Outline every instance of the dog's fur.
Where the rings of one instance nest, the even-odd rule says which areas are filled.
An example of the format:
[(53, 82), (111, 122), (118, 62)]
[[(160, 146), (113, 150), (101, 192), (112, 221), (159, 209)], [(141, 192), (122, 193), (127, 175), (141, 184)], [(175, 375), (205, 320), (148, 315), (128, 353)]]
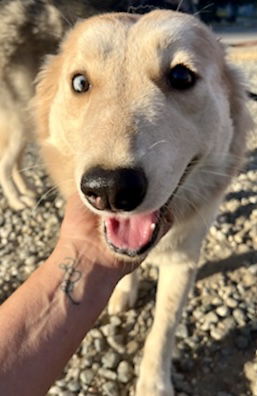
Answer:
[[(34, 102), (39, 141), (46, 164), (55, 182), (66, 197), (78, 190), (81, 194), (80, 183), (83, 173), (93, 166), (100, 164), (109, 169), (132, 166), (139, 163), (147, 176), (149, 187), (145, 198), (138, 208), (131, 214), (157, 210), (165, 204), (174, 219), (170, 230), (150, 253), (148, 260), (159, 265), (160, 270), (154, 323), (146, 342), (136, 393), (139, 396), (173, 396), (173, 390), (170, 380), (171, 357), (175, 329), (188, 293), (194, 281), (201, 243), (215, 215), (229, 181), (239, 167), (245, 150), (246, 133), (251, 123), (245, 104), (246, 99), (240, 75), (226, 61), (222, 47), (211, 32), (193, 17), (170, 11), (155, 11), (142, 17), (125, 14), (111, 14), (94, 17), (77, 25), (64, 42), (58, 55), (50, 57), (40, 74), (36, 97)], [(133, 304), (137, 293), (137, 276), (134, 272), (119, 283), (110, 301), (109, 309), (111, 313), (118, 312)], [(184, 64), (199, 75), (196, 85), (186, 91), (177, 91), (165, 83), (166, 71), (177, 64)], [(78, 72), (85, 72), (91, 84), (89, 92), (75, 94), (71, 88), (71, 77)], [(181, 182), (181, 177), (192, 159), (191, 168)]]
[(27, 187), (19, 171), (20, 162), (24, 148), (33, 128), (29, 114), (27, 110), (29, 101), (34, 93), (33, 82), (45, 55), (56, 52), (58, 45), (68, 28), (80, 17), (84, 18), (105, 11), (109, 11), (115, 8), (113, 0), (102, 1), (96, 0), (2, 0), (0, 7), (0, 17), (1, 21), (0, 32), (0, 134), (0, 182), (11, 207), (17, 210), (34, 204), (33, 194)]

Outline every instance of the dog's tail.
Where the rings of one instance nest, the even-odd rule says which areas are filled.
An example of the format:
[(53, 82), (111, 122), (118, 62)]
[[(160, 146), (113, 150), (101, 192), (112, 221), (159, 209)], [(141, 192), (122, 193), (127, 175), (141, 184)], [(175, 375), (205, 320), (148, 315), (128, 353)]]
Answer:
[(250, 99), (257, 101), (257, 93), (254, 93), (250, 91), (247, 91), (247, 94)]

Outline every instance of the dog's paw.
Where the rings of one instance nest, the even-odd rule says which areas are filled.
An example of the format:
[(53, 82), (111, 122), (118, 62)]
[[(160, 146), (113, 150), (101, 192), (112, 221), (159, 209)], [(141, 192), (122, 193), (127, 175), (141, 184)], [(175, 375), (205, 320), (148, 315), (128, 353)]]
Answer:
[(135, 396), (175, 396), (175, 393), (173, 387), (170, 383), (164, 383), (160, 381), (154, 381), (154, 379), (149, 377), (146, 381), (146, 379), (142, 379), (142, 380), (139, 378), (136, 388)]
[(108, 306), (108, 312), (110, 315), (114, 315), (125, 311), (133, 307), (135, 303), (137, 296), (137, 291), (129, 290), (130, 291), (125, 291), (119, 288), (116, 288), (113, 293), (109, 301)]
[(32, 208), (36, 205), (36, 201), (33, 196), (31, 191), (31, 194), (29, 195), (22, 195), (20, 198), (22, 203), (24, 203), (24, 207), (27, 207)]
[(20, 198), (22, 197), (7, 197), (7, 200), (10, 207), (16, 211), (19, 211), (25, 209), (27, 206), (25, 202)]
[(10, 196), (8, 196), (6, 197), (9, 205), (11, 208), (17, 211), (22, 210), (26, 208), (32, 208), (35, 206), (36, 202), (36, 200), (31, 196), (29, 196), (21, 194), (14, 194)]

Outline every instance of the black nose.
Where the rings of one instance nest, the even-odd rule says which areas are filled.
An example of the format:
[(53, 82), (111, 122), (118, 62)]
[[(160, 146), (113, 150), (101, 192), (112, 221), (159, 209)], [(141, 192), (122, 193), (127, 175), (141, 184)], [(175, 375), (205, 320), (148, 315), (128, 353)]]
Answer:
[(94, 167), (84, 174), (81, 181), (81, 190), (86, 197), (90, 204), (99, 210), (126, 211), (132, 211), (142, 202), (145, 196), (147, 188), (147, 180), (144, 171), (140, 168), (120, 168), (113, 170), (104, 169), (100, 167)]

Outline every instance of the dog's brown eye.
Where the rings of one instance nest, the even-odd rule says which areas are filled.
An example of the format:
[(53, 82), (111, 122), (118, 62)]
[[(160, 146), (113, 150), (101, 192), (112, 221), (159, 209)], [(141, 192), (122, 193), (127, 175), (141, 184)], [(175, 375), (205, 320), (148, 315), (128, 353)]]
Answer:
[(72, 79), (72, 87), (75, 92), (80, 93), (86, 92), (90, 88), (90, 84), (87, 78), (82, 74), (76, 74)]
[(171, 69), (168, 74), (168, 79), (171, 86), (173, 88), (177, 90), (185, 90), (190, 88), (194, 85), (196, 81), (196, 77), (195, 73), (188, 68), (182, 64), (178, 64)]

